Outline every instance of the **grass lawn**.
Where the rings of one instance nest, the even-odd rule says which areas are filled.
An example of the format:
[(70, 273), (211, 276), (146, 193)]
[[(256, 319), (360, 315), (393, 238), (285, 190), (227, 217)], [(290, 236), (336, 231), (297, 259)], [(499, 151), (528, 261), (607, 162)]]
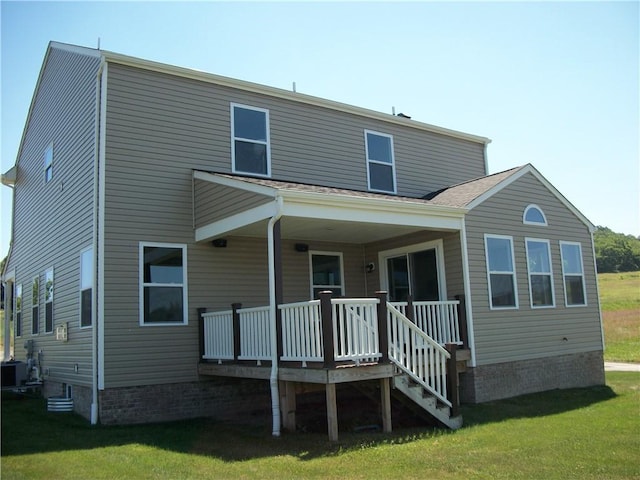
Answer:
[(640, 362), (640, 272), (600, 274), (598, 278), (605, 337), (605, 361)]
[(428, 428), (396, 430), (393, 434), (340, 432), (340, 443), (330, 443), (324, 433), (285, 434), (278, 440), (270, 436), (268, 419), (260, 428), (221, 423), (206, 419), (140, 426), (92, 427), (74, 414), (46, 412), (45, 400), (2, 396), (2, 479), (114, 479), (299, 478), (340, 478), (531, 479), (623, 479), (640, 478), (640, 373), (609, 372), (607, 376), (608, 386), (548, 392), (463, 408), (466, 427), (456, 432)]

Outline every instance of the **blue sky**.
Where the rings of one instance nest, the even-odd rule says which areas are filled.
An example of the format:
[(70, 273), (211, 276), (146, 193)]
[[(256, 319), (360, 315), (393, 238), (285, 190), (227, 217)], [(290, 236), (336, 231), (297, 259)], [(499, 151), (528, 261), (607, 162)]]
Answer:
[[(52, 40), (91, 47), (100, 43), (102, 49), (288, 89), (296, 82), (297, 91), (391, 114), (392, 107), (416, 120), (492, 138), (488, 151), (490, 173), (530, 162), (596, 225), (603, 225), (624, 233), (640, 235), (639, 98), (639, 2), (543, 2), (531, 3), (497, 2), (440, 3), (428, 2), (275, 2), (0, 2), (1, 26), (1, 146), (0, 169), (4, 173), (14, 164), (33, 91), (48, 42)], [(11, 189), (1, 186), (0, 257), (9, 250)]]

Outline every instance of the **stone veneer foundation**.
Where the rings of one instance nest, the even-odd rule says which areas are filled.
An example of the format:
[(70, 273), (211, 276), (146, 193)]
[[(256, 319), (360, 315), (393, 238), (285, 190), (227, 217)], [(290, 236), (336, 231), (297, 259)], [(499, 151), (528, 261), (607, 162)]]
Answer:
[(462, 403), (479, 403), (526, 394), (556, 389), (578, 388), (596, 385), (601, 385), (605, 384), (603, 355), (602, 351), (589, 352), (494, 364), (482, 365), (472, 368), (468, 367), (466, 372), (460, 375), (460, 397)]

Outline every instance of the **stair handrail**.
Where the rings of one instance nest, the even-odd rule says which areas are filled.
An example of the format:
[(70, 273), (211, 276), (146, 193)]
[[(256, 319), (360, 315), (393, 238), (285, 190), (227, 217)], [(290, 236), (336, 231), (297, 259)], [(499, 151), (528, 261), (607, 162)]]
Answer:
[(447, 394), (447, 361), (452, 355), (436, 341), (414, 324), (398, 309), (387, 301), (387, 323), (389, 343), (389, 358), (400, 370), (404, 372), (413, 380), (447, 406), (452, 406)]

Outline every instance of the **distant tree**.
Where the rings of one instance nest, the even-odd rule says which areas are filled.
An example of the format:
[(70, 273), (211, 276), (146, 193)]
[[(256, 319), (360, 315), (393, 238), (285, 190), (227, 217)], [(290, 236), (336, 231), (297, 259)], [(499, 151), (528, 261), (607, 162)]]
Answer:
[(595, 249), (598, 272), (603, 273), (634, 271), (640, 270), (640, 240), (631, 235), (626, 235), (614, 232), (606, 227), (598, 226), (594, 236)]

